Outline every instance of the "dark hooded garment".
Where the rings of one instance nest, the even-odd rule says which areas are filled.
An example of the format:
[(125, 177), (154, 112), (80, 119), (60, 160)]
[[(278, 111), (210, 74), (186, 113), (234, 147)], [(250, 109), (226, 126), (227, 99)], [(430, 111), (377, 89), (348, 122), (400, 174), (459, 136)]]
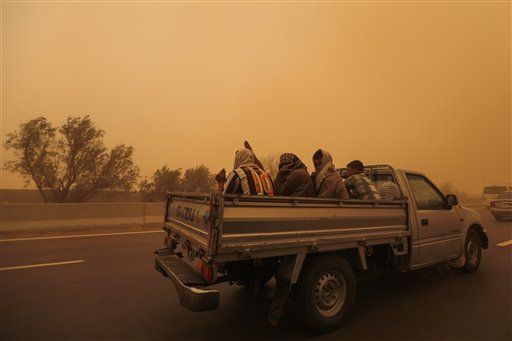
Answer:
[(279, 196), (311, 197), (315, 197), (316, 196), (314, 183), (309, 174), (306, 167), (296, 155), (291, 153), (286, 153), (280, 156), (279, 172), (274, 182), (274, 186), (275, 194)]
[(319, 150), (314, 154), (321, 153), (322, 159), (319, 172), (314, 175), (316, 195), (321, 198), (330, 198), (346, 200), (350, 198), (342, 178), (339, 172), (335, 168), (331, 154), (328, 152), (323, 150)]

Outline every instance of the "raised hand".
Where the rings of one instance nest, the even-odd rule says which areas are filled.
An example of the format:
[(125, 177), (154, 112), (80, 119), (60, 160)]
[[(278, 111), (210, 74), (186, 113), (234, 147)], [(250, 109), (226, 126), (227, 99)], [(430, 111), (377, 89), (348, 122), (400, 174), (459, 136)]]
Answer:
[(220, 184), (222, 183), (222, 184), (226, 182), (227, 181), (226, 176), (226, 172), (224, 168), (215, 176), (215, 181)]
[(253, 151), (253, 150), (250, 144), (246, 139), (244, 142), (244, 148), (248, 149), (252, 151)]

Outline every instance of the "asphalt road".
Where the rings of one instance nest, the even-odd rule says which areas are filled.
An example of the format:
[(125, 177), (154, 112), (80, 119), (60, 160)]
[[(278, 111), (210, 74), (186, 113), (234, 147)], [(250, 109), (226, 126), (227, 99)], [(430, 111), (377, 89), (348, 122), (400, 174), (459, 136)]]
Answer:
[[(479, 272), (469, 275), (454, 271), (431, 270), (413, 274), (380, 277), (360, 284), (354, 317), (341, 329), (327, 335), (315, 336), (307, 332), (294, 320), (292, 308), (287, 310), (277, 329), (266, 323), (267, 300), (252, 297), (242, 288), (225, 284), (217, 286), (221, 293), (221, 306), (217, 311), (198, 313), (190, 312), (179, 305), (175, 291), (170, 281), (154, 271), (152, 250), (162, 247), (162, 233), (156, 233), (6, 242), (1, 243), (1, 325), (1, 340), (28, 339), (86, 339), (90, 340), (111, 339), (163, 339), (172, 340), (195, 339), (265, 339), (269, 338), (368, 339), (402, 340), (407, 339), (512, 339), (512, 286), (511, 279), (512, 245), (500, 246), (495, 244), (512, 239), (512, 221), (495, 222), (485, 209), (481, 209), (490, 240), (490, 248), (485, 251)], [(20, 266), (70, 261), (74, 263), (34, 268), (15, 268)]]

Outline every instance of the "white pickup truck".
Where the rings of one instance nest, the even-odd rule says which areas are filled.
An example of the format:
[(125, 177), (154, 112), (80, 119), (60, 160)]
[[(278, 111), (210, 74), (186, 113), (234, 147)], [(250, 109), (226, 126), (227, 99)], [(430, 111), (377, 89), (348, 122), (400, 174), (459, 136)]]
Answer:
[(167, 195), (164, 228), (167, 233), (164, 242), (167, 247), (155, 251), (155, 268), (173, 281), (182, 306), (194, 311), (214, 310), (219, 306), (219, 292), (207, 287), (222, 282), (242, 284), (256, 290), (275, 276), (276, 282), (267, 318), (275, 326), (290, 298), (300, 322), (312, 332), (323, 333), (340, 327), (350, 314), (355, 303), (357, 279), (368, 273), (390, 270), (406, 272), (445, 262), (470, 274), (479, 268), (483, 248), (488, 248), (488, 239), (479, 214), (475, 211), (461, 206), (453, 194), (445, 195), (422, 173), (405, 170), (396, 170), (387, 165), (366, 166), (365, 173), (377, 182), (384, 176), (397, 184), (401, 194), (401, 199), (392, 201), (372, 201), (311, 198), (245, 196), (183, 193), (171, 193)]

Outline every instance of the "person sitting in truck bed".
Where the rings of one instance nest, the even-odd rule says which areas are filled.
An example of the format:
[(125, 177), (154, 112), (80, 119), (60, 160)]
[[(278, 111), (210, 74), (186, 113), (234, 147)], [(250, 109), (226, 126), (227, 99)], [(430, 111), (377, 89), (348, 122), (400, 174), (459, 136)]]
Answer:
[(218, 192), (225, 194), (256, 195), (265, 195), (272, 196), (274, 193), (274, 187), (270, 175), (265, 171), (260, 163), (251, 149), (244, 148), (236, 152), (233, 170), (226, 178), (226, 172), (224, 168), (216, 175), (215, 179), (218, 184)]
[(319, 149), (313, 156), (313, 163), (315, 167), (315, 171), (312, 175), (312, 178), (315, 184), (316, 192), (316, 196), (322, 198), (350, 199), (340, 173), (335, 168), (331, 154), (329, 152)]
[(376, 186), (383, 200), (400, 200), (401, 196), (399, 188), (391, 176), (386, 176), (382, 182), (376, 182)]
[(310, 175), (307, 170), (307, 168), (295, 154), (291, 153), (285, 153), (280, 156), (279, 169), (274, 183), (275, 195), (284, 196), (309, 197), (314, 197), (316, 196), (314, 183)]
[(348, 177), (345, 181), (345, 185), (350, 194), (353, 199), (366, 200), (383, 200), (379, 192), (371, 179), (366, 176), (363, 172), (364, 166), (362, 162), (358, 160), (355, 160), (350, 162), (347, 166), (346, 174)]

